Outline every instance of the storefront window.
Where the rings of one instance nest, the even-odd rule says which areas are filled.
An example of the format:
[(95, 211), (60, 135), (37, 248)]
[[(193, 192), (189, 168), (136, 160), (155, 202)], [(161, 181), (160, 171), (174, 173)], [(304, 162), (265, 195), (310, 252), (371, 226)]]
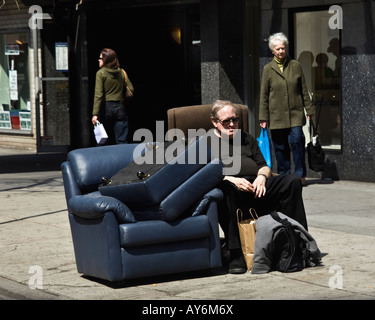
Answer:
[(28, 38), (27, 33), (10, 33), (8, 34), (0, 34), (0, 122), (0, 130), (18, 130), (22, 132), (28, 132), (31, 130), (30, 101), (29, 78), (28, 73)]
[(294, 43), (295, 57), (302, 65), (308, 88), (317, 107), (317, 116), (320, 110), (318, 133), (321, 144), (326, 149), (341, 150), (341, 88), (340, 84), (341, 80), (340, 63), (340, 34), (339, 29), (331, 29), (329, 26), (329, 20), (331, 17), (327, 9), (323, 11), (299, 12), (294, 13), (294, 28), (295, 34)]

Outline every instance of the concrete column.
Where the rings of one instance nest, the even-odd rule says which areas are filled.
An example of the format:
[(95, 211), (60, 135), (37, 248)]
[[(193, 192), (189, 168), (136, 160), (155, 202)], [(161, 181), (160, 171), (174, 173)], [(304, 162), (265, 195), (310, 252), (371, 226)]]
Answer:
[(202, 93), (202, 104), (208, 104), (218, 99), (230, 100), (235, 103), (246, 104), (249, 108), (250, 132), (254, 133), (255, 112), (259, 94), (258, 90), (259, 84), (253, 80), (259, 78), (259, 51), (258, 46), (259, 40), (259, 0), (230, 1), (220, 0), (201, 0), (200, 4), (201, 26), (201, 71)]
[(202, 104), (211, 103), (217, 99), (227, 99), (237, 103), (243, 103), (244, 99), (243, 76), (244, 69), (243, 58), (243, 1), (203, 0), (202, 0), (200, 4), (201, 8), (201, 64), (202, 86)]

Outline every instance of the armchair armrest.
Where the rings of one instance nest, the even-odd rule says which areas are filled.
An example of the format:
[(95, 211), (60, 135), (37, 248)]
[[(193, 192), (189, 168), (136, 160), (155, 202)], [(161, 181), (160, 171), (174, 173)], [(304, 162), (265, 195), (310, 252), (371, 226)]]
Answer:
[(216, 202), (220, 201), (223, 197), (223, 194), (221, 190), (217, 188), (215, 188), (204, 195), (203, 199), (200, 201), (194, 210), (192, 214), (192, 216), (197, 216), (206, 213), (206, 211), (210, 203), (214, 201)]
[(62, 174), (64, 186), (66, 201), (68, 202), (69, 199), (73, 196), (82, 194), (81, 191), (78, 186), (76, 181), (71, 167), (69, 162), (65, 160), (61, 165)]
[(82, 195), (77, 195), (79, 196), (74, 196), (69, 199), (68, 202), (69, 211), (74, 214), (84, 219), (94, 219), (103, 217), (106, 212), (110, 211), (114, 213), (119, 223), (132, 223), (137, 222), (129, 208), (125, 204), (114, 198), (107, 196), (103, 196), (93, 197)]

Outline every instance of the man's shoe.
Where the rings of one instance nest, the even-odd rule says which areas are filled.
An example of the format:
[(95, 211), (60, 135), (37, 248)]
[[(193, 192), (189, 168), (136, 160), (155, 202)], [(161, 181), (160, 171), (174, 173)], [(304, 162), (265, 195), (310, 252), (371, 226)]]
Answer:
[(243, 255), (241, 255), (241, 256), (232, 260), (229, 265), (229, 273), (232, 274), (242, 274), (246, 272), (247, 270), (245, 261)]

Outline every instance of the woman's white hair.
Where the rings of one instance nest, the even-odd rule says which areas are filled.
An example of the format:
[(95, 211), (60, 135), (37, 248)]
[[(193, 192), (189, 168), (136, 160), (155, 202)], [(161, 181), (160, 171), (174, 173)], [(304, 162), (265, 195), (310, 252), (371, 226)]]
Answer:
[(269, 37), (268, 42), (270, 50), (273, 51), (274, 49), (274, 47), (277, 42), (282, 42), (287, 48), (288, 44), (288, 40), (284, 33), (280, 32), (274, 34)]

